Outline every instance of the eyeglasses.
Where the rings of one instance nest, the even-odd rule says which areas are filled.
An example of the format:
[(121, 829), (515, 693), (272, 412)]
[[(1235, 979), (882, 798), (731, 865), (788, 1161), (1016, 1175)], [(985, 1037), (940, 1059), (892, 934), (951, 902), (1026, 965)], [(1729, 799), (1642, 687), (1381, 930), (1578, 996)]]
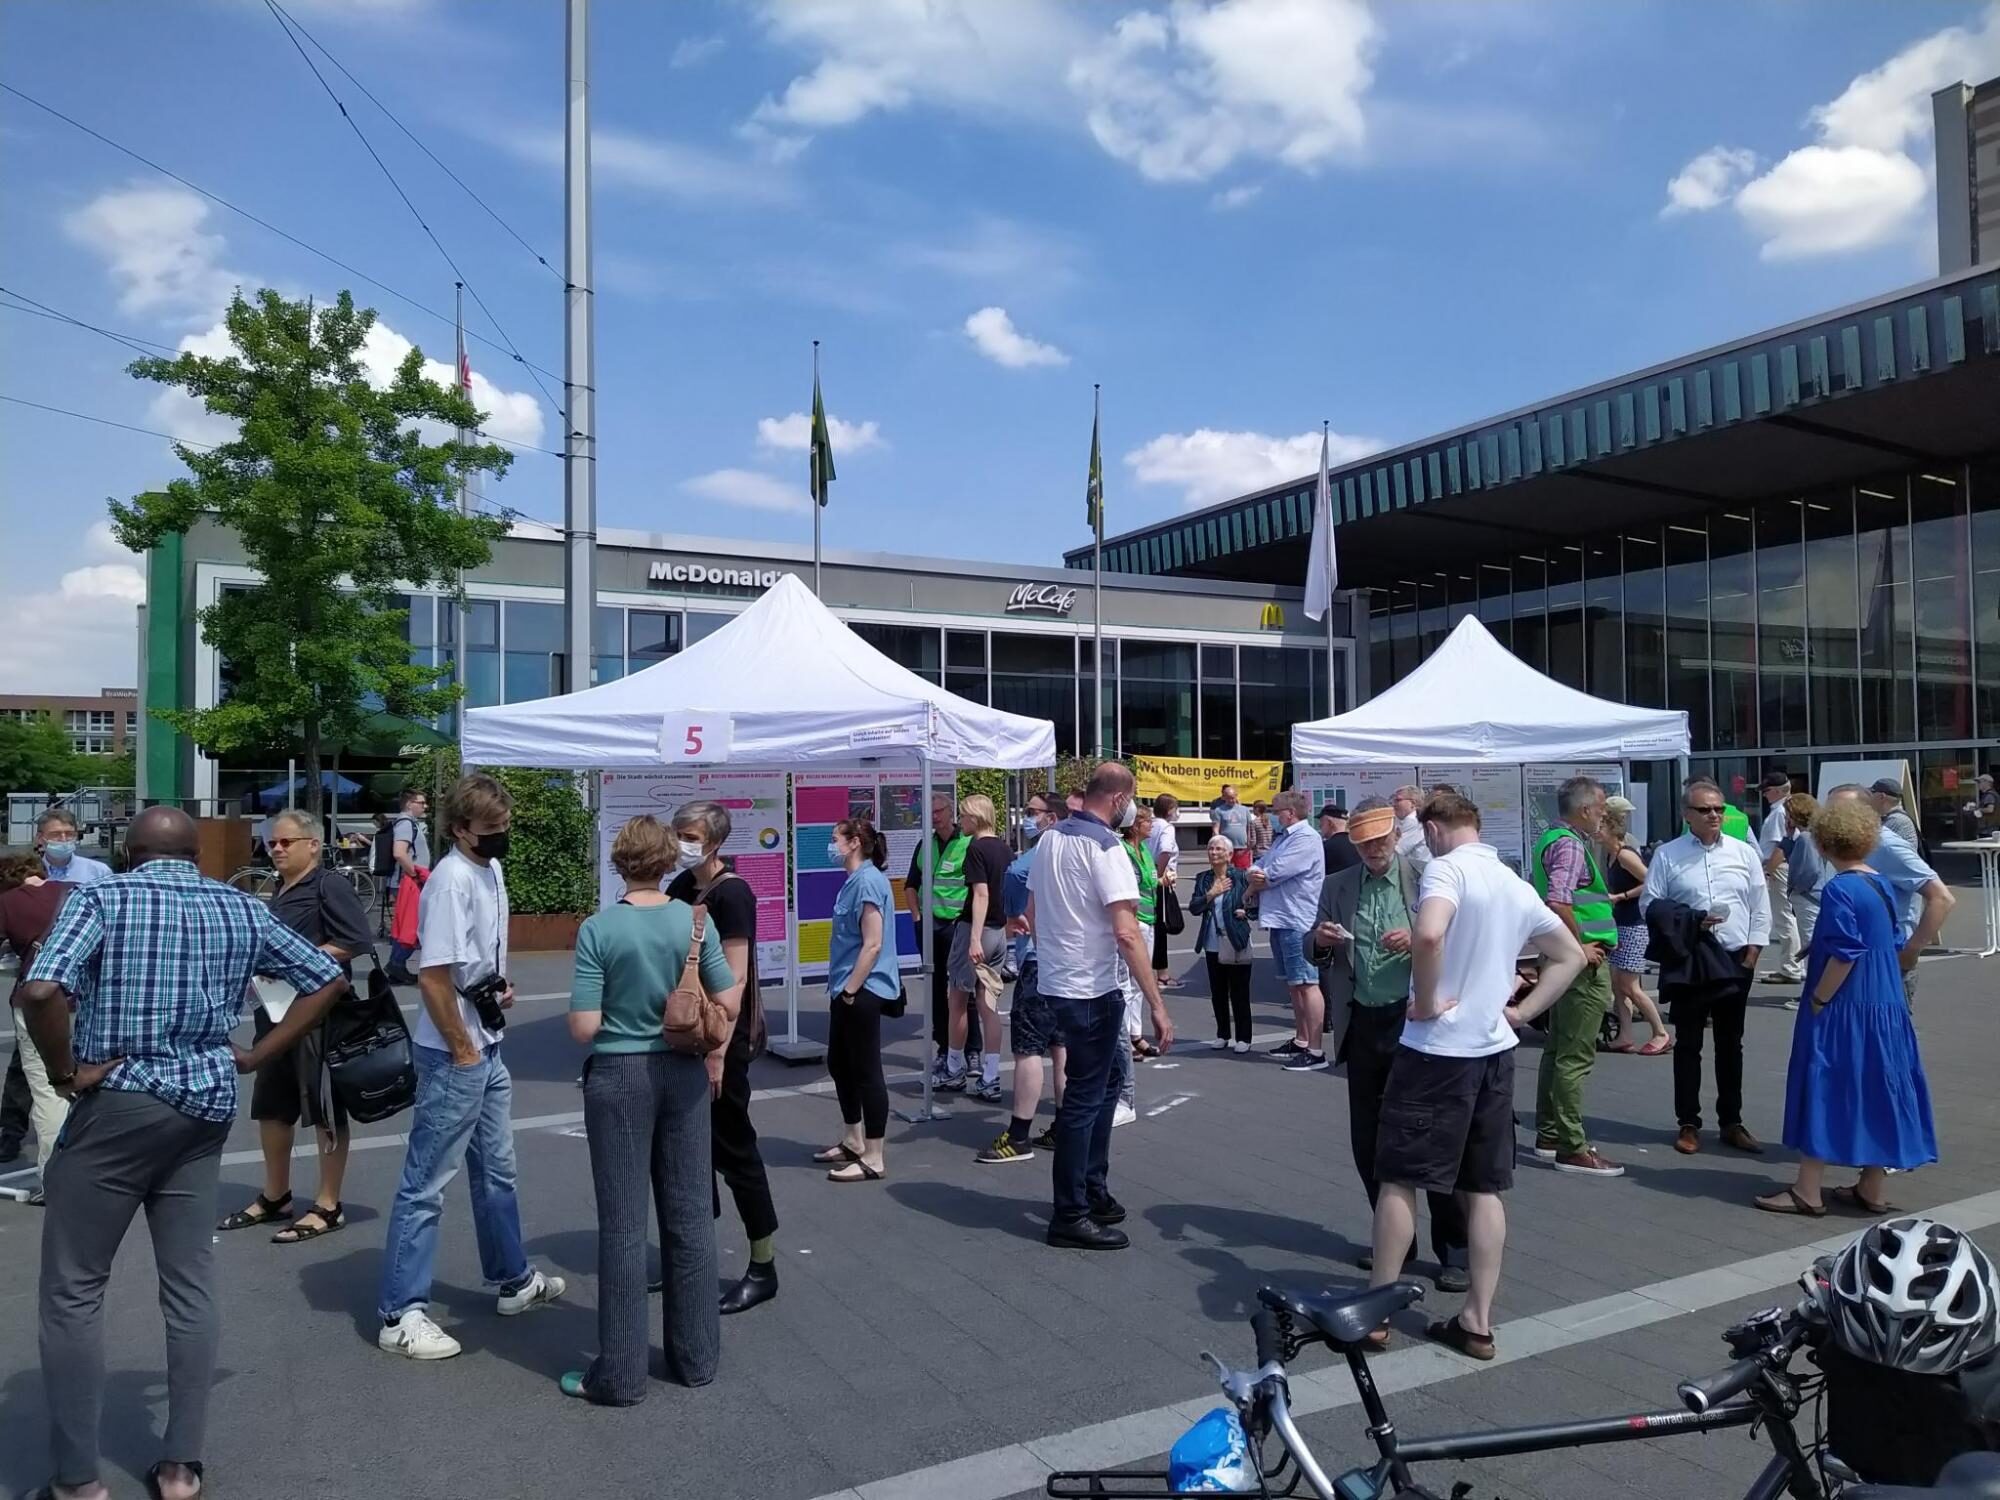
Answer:
[(318, 841), (310, 837), (303, 836), (291, 838), (274, 838), (267, 840), (268, 847), (275, 851), (284, 851), (296, 844), (311, 843)]
[(1710, 804), (1706, 805), (1688, 805), (1686, 810), (1690, 815), (1711, 816), (1720, 817), (1725, 810), (1722, 804)]

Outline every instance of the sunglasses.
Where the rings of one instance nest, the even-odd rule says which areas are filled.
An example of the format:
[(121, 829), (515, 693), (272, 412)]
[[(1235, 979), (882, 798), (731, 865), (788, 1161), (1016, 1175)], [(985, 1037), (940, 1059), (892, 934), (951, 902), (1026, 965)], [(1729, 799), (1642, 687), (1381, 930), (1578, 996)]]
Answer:
[(297, 844), (318, 842), (317, 839), (302, 836), (290, 838), (274, 838), (267, 841), (268, 846), (272, 849), (278, 851), (284, 851)]
[(1686, 810), (1690, 815), (1713, 816), (1720, 816), (1724, 811), (1724, 806), (1719, 805), (1689, 805)]

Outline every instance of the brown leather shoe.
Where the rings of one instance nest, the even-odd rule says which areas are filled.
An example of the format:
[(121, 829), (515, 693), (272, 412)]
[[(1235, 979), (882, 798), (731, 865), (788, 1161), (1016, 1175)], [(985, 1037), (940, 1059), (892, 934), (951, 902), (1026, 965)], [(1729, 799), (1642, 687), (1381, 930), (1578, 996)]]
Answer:
[(1743, 1125), (1737, 1124), (1722, 1128), (1721, 1139), (1725, 1145), (1747, 1154), (1760, 1155), (1764, 1154), (1764, 1147)]
[(1674, 1143), (1675, 1150), (1681, 1154), (1688, 1155), (1696, 1154), (1700, 1149), (1700, 1133), (1698, 1128), (1693, 1126), (1682, 1126), (1679, 1131)]

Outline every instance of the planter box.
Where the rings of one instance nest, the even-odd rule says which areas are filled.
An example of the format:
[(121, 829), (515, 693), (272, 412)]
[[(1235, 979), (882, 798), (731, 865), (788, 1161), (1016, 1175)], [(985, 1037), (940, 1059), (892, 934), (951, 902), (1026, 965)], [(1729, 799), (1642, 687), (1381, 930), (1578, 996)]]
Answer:
[(583, 917), (567, 914), (515, 914), (510, 917), (509, 936), (509, 953), (569, 951), (574, 949)]

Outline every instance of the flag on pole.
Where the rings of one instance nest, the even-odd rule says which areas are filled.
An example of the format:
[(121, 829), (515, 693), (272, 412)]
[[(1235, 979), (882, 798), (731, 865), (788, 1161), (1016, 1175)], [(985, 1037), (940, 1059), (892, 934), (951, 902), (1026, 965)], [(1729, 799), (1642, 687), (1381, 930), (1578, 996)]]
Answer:
[(472, 389), (472, 373), (468, 356), (462, 346), (459, 352), (459, 387), (462, 393), (470, 396)]
[(1317, 621), (1328, 615), (1338, 581), (1333, 522), (1329, 465), (1329, 437), (1323, 428), (1322, 453), (1314, 504), (1310, 556), (1305, 588), (1304, 612), (1309, 619)]
[(1103, 487), (1098, 414), (1094, 411), (1087, 483), (1087, 523), (1095, 535), (1101, 535), (1103, 518)]
[(827, 486), (836, 476), (831, 448), (829, 431), (817, 373), (815, 368), (810, 446), (811, 478), (814, 499), (818, 506), (825, 507), (828, 501)]

